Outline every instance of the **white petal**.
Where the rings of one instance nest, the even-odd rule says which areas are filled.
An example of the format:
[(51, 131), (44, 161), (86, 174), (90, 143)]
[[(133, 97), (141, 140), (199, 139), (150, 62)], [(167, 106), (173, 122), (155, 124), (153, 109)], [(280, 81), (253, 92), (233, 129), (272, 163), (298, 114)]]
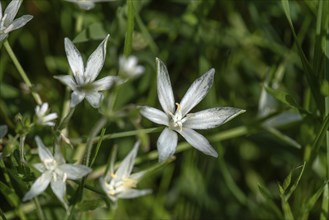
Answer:
[(194, 107), (203, 99), (208, 92), (212, 85), (214, 77), (215, 70), (214, 69), (210, 69), (210, 70), (194, 81), (180, 102), (181, 110), (182, 115), (184, 116)]
[(174, 113), (175, 109), (175, 103), (171, 84), (169, 76), (168, 71), (165, 65), (160, 59), (156, 58), (157, 66), (157, 88), (158, 98), (161, 105), (166, 114), (170, 113), (168, 112)]
[(72, 108), (76, 106), (78, 104), (85, 98), (85, 94), (77, 91), (73, 91), (72, 95), (71, 93), (71, 98), (70, 107)]
[(187, 114), (187, 119), (184, 124), (184, 128), (185, 127), (193, 129), (208, 129), (216, 127), (221, 125), (237, 116), (246, 111), (240, 109), (229, 107), (220, 107), (218, 108), (213, 108), (205, 110), (195, 113)]
[(67, 209), (67, 205), (65, 201), (64, 196), (66, 192), (66, 186), (64, 180), (60, 178), (57, 178), (55, 181), (54, 178), (51, 182), (51, 186), (52, 190), (56, 196), (63, 204)]
[(141, 171), (130, 175), (130, 179), (136, 180), (137, 182), (145, 175), (147, 171)]
[(103, 98), (103, 95), (101, 93), (97, 92), (90, 92), (92, 93), (87, 93), (86, 96), (87, 101), (91, 104), (92, 107), (97, 108), (99, 107), (101, 102)]
[(138, 197), (146, 195), (151, 193), (153, 191), (149, 189), (143, 190), (130, 189), (125, 191), (124, 191), (117, 196), (118, 198), (125, 199), (129, 199)]
[(39, 113), (41, 115), (45, 115), (47, 111), (49, 106), (48, 103), (43, 103), (41, 106)]
[(151, 121), (155, 123), (168, 126), (168, 116), (163, 112), (155, 108), (146, 106), (142, 106), (140, 109), (140, 113), (145, 117)]
[(38, 148), (38, 153), (41, 160), (42, 161), (47, 161), (54, 160), (54, 158), (51, 152), (43, 143), (41, 139), (37, 136), (36, 135), (35, 140), (36, 141)]
[(86, 69), (84, 75), (86, 82), (93, 82), (96, 78), (98, 75), (104, 64), (106, 53), (106, 47), (109, 36), (108, 34), (106, 37), (97, 48), (91, 55), (88, 60), (86, 65)]
[(139, 144), (139, 142), (136, 142), (133, 148), (129, 153), (124, 159), (121, 163), (119, 167), (115, 173), (116, 178), (119, 179), (119, 180), (129, 176), (133, 168), (134, 163), (136, 155), (137, 155)]
[(84, 67), (82, 57), (80, 53), (76, 47), (74, 45), (70, 39), (66, 38), (65, 39), (65, 49), (68, 61), (72, 71), (72, 73), (77, 83), (81, 85), (82, 84), (84, 84), (85, 80), (83, 76), (84, 71)]
[(8, 35), (9, 34), (0, 34), (0, 42), (5, 39)]
[(159, 155), (159, 160), (160, 162), (165, 160), (167, 159), (174, 154), (176, 149), (178, 137), (176, 132), (173, 131), (168, 128), (165, 128), (160, 135), (157, 141), (157, 147)]
[(55, 146), (55, 150), (54, 157), (58, 165), (60, 165), (65, 164), (65, 160), (61, 152), (59, 145), (56, 144)]
[(14, 20), (8, 27), (5, 31), (7, 33), (14, 30), (18, 29), (22, 27), (34, 17), (30, 15), (25, 15), (19, 18)]
[(37, 164), (33, 164), (33, 167), (37, 169), (38, 171), (42, 173), (46, 171), (46, 168), (43, 163), (35, 163)]
[(2, 18), (2, 9), (1, 0), (0, 2), (0, 22)]
[(112, 76), (109, 76), (105, 77), (94, 82), (92, 84), (96, 91), (103, 91), (108, 89), (112, 87), (111, 86), (119, 79), (116, 77)]
[(46, 171), (48, 172), (43, 173), (33, 184), (31, 188), (25, 195), (23, 199), (23, 201), (26, 201), (31, 199), (40, 194), (46, 189), (50, 182), (52, 177), (52, 172), (50, 171)]
[(183, 128), (182, 131), (179, 131), (180, 134), (185, 138), (187, 142), (193, 146), (195, 148), (201, 151), (205, 154), (215, 157), (218, 157), (218, 154), (213, 148), (205, 137), (193, 130), (188, 128)]
[(83, 165), (67, 164), (63, 164), (59, 166), (58, 169), (65, 173), (66, 173), (68, 179), (70, 179), (75, 180), (80, 178), (86, 175), (92, 171), (92, 169), (88, 167)]
[(47, 115), (43, 118), (45, 122), (51, 121), (57, 118), (58, 117), (57, 113), (52, 113)]
[(7, 7), (4, 12), (4, 15), (8, 14), (7, 15), (4, 25), (7, 26), (11, 24), (14, 19), (22, 2), (22, 0), (12, 0)]
[(68, 86), (71, 90), (75, 90), (75, 89), (77, 85), (72, 77), (73, 76), (67, 75), (57, 75), (59, 76), (54, 76), (54, 78), (60, 81), (64, 84)]

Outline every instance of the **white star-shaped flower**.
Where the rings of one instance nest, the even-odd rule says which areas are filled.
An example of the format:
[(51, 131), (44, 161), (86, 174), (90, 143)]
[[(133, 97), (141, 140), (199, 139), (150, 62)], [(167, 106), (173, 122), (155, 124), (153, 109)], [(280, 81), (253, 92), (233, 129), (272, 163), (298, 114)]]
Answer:
[(173, 155), (176, 149), (178, 137), (177, 133), (181, 134), (189, 144), (190, 144), (195, 148), (210, 156), (217, 157), (218, 155), (206, 138), (193, 129), (207, 129), (214, 128), (232, 119), (246, 110), (229, 107), (221, 107), (213, 108), (193, 113), (189, 113), (205, 96), (211, 87), (213, 82), (215, 70), (211, 69), (196, 80), (192, 84), (182, 99), (180, 103), (175, 103), (171, 84), (167, 69), (164, 63), (157, 58), (157, 86), (158, 98), (164, 112), (152, 107), (144, 106), (141, 107), (140, 111), (143, 116), (155, 123), (167, 126), (160, 135), (157, 142), (157, 147), (159, 154), (159, 160), (162, 161)]
[(52, 121), (54, 120), (58, 117), (57, 113), (52, 113), (48, 114), (48, 103), (44, 103), (41, 105), (36, 106), (35, 111), (36, 116), (36, 120), (37, 124), (43, 125), (46, 126), (53, 126), (56, 124)]
[(95, 3), (100, 2), (105, 2), (116, 1), (114, 0), (66, 0), (66, 1), (74, 3), (78, 5), (79, 7), (80, 8), (84, 10), (89, 10), (95, 7)]
[(106, 47), (109, 36), (108, 34), (105, 39), (101, 43), (98, 47), (90, 56), (85, 67), (83, 61), (81, 54), (71, 41), (67, 38), (65, 38), (65, 49), (68, 61), (72, 71), (73, 77), (71, 75), (57, 76), (53, 77), (57, 79), (68, 86), (72, 90), (70, 106), (74, 107), (78, 104), (85, 98), (94, 108), (98, 108), (103, 97), (102, 93), (99, 92), (109, 89), (117, 79), (117, 77), (111, 76), (107, 76), (99, 80), (95, 81), (96, 78), (99, 74), (103, 66), (105, 61), (106, 51)]
[(22, 0), (12, 0), (7, 7), (4, 12), (4, 14), (2, 14), (2, 10), (1, 1), (0, 4), (0, 41), (4, 40), (8, 35), (8, 33), (19, 28), (20, 28), (33, 18), (33, 16), (31, 15), (24, 15), (21, 17), (14, 20), (15, 17), (22, 2)]
[(143, 171), (131, 174), (139, 145), (138, 141), (130, 152), (124, 159), (121, 163), (118, 169), (114, 173), (114, 166), (113, 168), (114, 161), (111, 161), (111, 165), (110, 168), (105, 176), (100, 178), (100, 182), (103, 189), (111, 200), (116, 203), (118, 199), (129, 199), (134, 198), (146, 195), (152, 192), (148, 189), (144, 190), (140, 190), (134, 189), (141, 178), (144, 176), (145, 172)]
[(33, 164), (35, 168), (43, 174), (33, 183), (33, 184), (30, 190), (24, 195), (23, 201), (29, 200), (42, 193), (47, 188), (50, 183), (52, 190), (56, 196), (64, 205), (67, 209), (67, 204), (64, 198), (66, 191), (66, 185), (65, 183), (67, 179), (75, 180), (80, 178), (88, 174), (92, 170), (88, 167), (83, 165), (66, 164), (64, 159), (58, 147), (55, 147), (55, 152), (54, 157), (49, 149), (45, 146), (39, 137), (35, 138), (38, 148), (38, 153), (42, 163)]
[(139, 76), (143, 74), (145, 69), (143, 66), (139, 65), (138, 64), (138, 60), (136, 56), (128, 56), (130, 57), (121, 56), (119, 59), (120, 74), (124, 76), (122, 77), (129, 78), (134, 78)]

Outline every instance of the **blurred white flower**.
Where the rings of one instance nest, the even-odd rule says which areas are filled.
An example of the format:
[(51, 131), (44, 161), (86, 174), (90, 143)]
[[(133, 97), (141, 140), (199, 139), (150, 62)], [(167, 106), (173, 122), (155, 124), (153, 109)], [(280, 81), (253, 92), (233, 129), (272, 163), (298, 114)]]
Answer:
[(114, 173), (114, 157), (112, 158), (111, 165), (108, 171), (105, 176), (100, 178), (100, 183), (103, 189), (107, 195), (113, 202), (117, 202), (118, 199), (129, 199), (134, 198), (146, 195), (152, 192), (148, 189), (144, 190), (140, 190), (134, 189), (141, 178), (144, 176), (145, 172), (141, 171), (133, 174), (131, 174), (139, 146), (139, 142), (136, 142), (133, 148), (130, 152), (124, 159), (121, 163), (118, 169)]
[(8, 33), (19, 28), (20, 28), (33, 18), (33, 16), (31, 15), (24, 15), (14, 20), (15, 17), (22, 2), (22, 0), (12, 0), (8, 5), (4, 12), (4, 14), (2, 14), (2, 10), (1, 1), (0, 2), (0, 41), (4, 40), (8, 35)]
[(139, 65), (138, 66), (138, 61), (137, 57), (133, 56), (125, 57), (126, 56), (122, 56), (119, 58), (119, 62), (120, 74), (124, 75), (123, 76), (123, 77), (130, 78), (134, 78), (139, 76), (143, 74), (145, 69), (143, 66)]
[(75, 180), (81, 178), (91, 172), (91, 170), (88, 166), (80, 165), (66, 164), (58, 146), (55, 147), (55, 152), (54, 157), (51, 152), (43, 143), (39, 137), (35, 138), (38, 148), (38, 153), (42, 163), (33, 164), (35, 168), (43, 174), (33, 183), (33, 184), (30, 190), (24, 195), (23, 201), (27, 201), (42, 193), (47, 188), (50, 182), (52, 190), (56, 196), (63, 204), (67, 208), (67, 204), (64, 198), (66, 191), (66, 187), (65, 183), (67, 179)]
[(57, 113), (52, 113), (48, 114), (48, 103), (44, 103), (41, 105), (36, 106), (35, 110), (36, 118), (37, 119), (36, 122), (38, 124), (46, 126), (53, 126), (56, 124), (52, 121), (54, 120), (58, 117)]
[(66, 0), (66, 1), (74, 3), (78, 5), (79, 7), (80, 8), (84, 10), (89, 10), (95, 7), (95, 3), (100, 2), (104, 2), (117, 1), (115, 0)]
[(78, 50), (68, 38), (65, 38), (65, 49), (68, 61), (72, 71), (73, 77), (71, 75), (57, 76), (53, 77), (57, 79), (68, 86), (72, 90), (70, 106), (74, 107), (78, 104), (85, 98), (94, 108), (98, 108), (103, 97), (102, 93), (99, 92), (109, 89), (117, 79), (117, 77), (111, 76), (107, 76), (99, 80), (95, 81), (96, 78), (99, 74), (104, 64), (106, 53), (106, 47), (109, 36), (108, 34), (105, 39), (101, 43), (96, 50), (92, 53), (87, 62), (86, 67), (84, 67), (82, 56)]
[(211, 87), (213, 82), (215, 70), (211, 69), (199, 78), (194, 81), (182, 99), (180, 103), (176, 103), (176, 108), (171, 84), (167, 69), (164, 63), (160, 60), (156, 58), (157, 64), (157, 86), (158, 98), (164, 112), (152, 107), (142, 106), (141, 111), (142, 115), (155, 123), (167, 126), (162, 132), (157, 142), (157, 148), (159, 152), (159, 160), (162, 161), (173, 155), (176, 149), (178, 137), (176, 132), (182, 135), (186, 140), (190, 144), (195, 148), (210, 156), (217, 157), (218, 155), (206, 138), (194, 130), (192, 129), (208, 129), (216, 127), (232, 119), (246, 110), (229, 107), (221, 107), (213, 108), (194, 113), (189, 113), (205, 96)]

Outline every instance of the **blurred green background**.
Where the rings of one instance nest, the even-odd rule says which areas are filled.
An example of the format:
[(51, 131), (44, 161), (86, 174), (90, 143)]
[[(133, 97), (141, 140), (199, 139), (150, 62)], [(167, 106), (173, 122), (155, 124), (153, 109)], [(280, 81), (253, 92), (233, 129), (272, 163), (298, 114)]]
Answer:
[[(218, 128), (202, 132), (219, 153), (219, 158), (211, 158), (190, 147), (186, 150), (175, 154), (176, 160), (144, 179), (138, 188), (152, 188), (154, 194), (132, 200), (121, 200), (116, 210), (108, 209), (102, 201), (97, 208), (82, 207), (83, 214), (77, 218), (155, 219), (289, 219), (289, 210), (296, 219), (319, 218), (321, 211), (321, 195), (326, 178), (325, 141), (320, 142), (316, 154), (305, 167), (300, 167), (309, 159), (313, 144), (322, 126), (322, 116), (313, 99), (293, 33), (281, 2), (277, 0), (169, 0), (165, 1), (149, 0), (134, 0), (135, 13), (132, 54), (138, 57), (139, 63), (145, 67), (144, 75), (119, 87), (116, 109), (128, 111), (128, 117), (115, 119), (107, 125), (107, 134), (156, 126), (129, 109), (135, 105), (147, 105), (160, 108), (157, 98), (155, 56), (166, 62), (171, 79), (176, 101), (181, 99), (191, 83), (199, 76), (211, 68), (216, 70), (214, 85), (206, 97), (192, 112), (212, 107), (227, 106), (245, 109), (246, 113)], [(10, 34), (9, 41), (17, 56), (42, 99), (50, 104), (52, 111), (60, 113), (65, 95), (65, 87), (52, 77), (56, 75), (68, 74), (69, 68), (64, 49), (64, 37), (70, 38), (86, 58), (92, 53), (106, 34), (110, 34), (105, 65), (98, 78), (118, 74), (118, 57), (123, 54), (127, 22), (127, 1), (118, 1), (99, 3), (91, 11), (82, 11), (75, 4), (60, 0), (25, 0), (18, 14), (30, 14), (35, 17), (24, 27)], [(327, 12), (326, 1), (306, 0), (302, 1), (290, 1), (290, 16), (300, 44), (314, 71), (322, 101), (329, 94), (328, 81), (324, 81), (328, 59), (327, 46), (322, 44), (323, 37), (328, 42), (328, 16), (319, 15), (319, 11)], [(0, 123), (9, 125), (9, 133), (15, 133), (15, 115), (19, 113), (34, 114), (35, 102), (26, 88), (3, 46), (0, 52)], [(70, 124), (70, 138), (86, 137), (100, 115), (86, 101), (78, 106)], [(94, 168), (102, 167), (107, 162), (111, 146), (119, 144), (121, 159), (131, 149), (135, 137), (104, 141)], [(159, 133), (146, 134), (143, 148), (139, 153), (141, 159), (137, 167), (141, 169), (157, 163), (156, 158), (149, 159), (148, 152), (156, 150), (156, 143)], [(58, 218), (64, 210), (58, 201), (49, 203), (42, 199), (45, 212), (51, 220)], [(86, 191), (84, 199), (99, 201), (100, 197), (95, 193)], [(322, 28), (327, 35), (318, 39), (317, 24), (323, 18)], [(6, 213), (16, 209), (1, 202), (2, 210)], [(32, 136), (28, 136), (27, 142), (32, 148), (36, 148)], [(37, 214), (31, 209), (26, 215), (31, 219)], [(97, 181), (89, 181), (90, 185), (100, 188)], [(45, 136), (49, 135), (49, 131), (38, 131)], [(284, 190), (280, 192), (278, 184), (283, 185)], [(285, 199), (288, 193), (290, 189), (292, 195)], [(297, 178), (303, 169), (301, 180)], [(186, 149), (183, 144), (177, 149)], [(77, 21), (82, 21), (81, 26), (77, 25)], [(23, 192), (15, 192), (21, 196)], [(3, 5), (8, 2), (1, 0)]]

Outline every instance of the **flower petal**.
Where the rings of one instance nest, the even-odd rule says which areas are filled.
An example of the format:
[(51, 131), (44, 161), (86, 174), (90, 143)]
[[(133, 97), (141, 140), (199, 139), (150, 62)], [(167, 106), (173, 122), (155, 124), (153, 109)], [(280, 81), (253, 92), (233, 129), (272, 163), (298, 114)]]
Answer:
[(141, 108), (140, 106), (140, 113), (146, 118), (155, 123), (168, 126), (168, 116), (163, 112), (155, 108), (146, 106), (142, 106)]
[(101, 102), (103, 98), (103, 95), (101, 93), (97, 92), (90, 92), (92, 93), (87, 93), (86, 96), (87, 101), (91, 104), (92, 107), (97, 108), (99, 107)]
[(2, 9), (1, 0), (0, 2), (0, 22), (2, 18)]
[(119, 198), (124, 199), (130, 199), (146, 195), (152, 193), (152, 190), (148, 189), (142, 190), (133, 189), (129, 189), (129, 190), (124, 191), (116, 196)]
[(197, 132), (191, 129), (187, 128), (183, 128), (182, 131), (179, 131), (180, 134), (185, 138), (187, 142), (193, 146), (195, 148), (201, 151), (205, 154), (215, 157), (218, 157), (218, 153), (215, 151), (206, 138)]
[(34, 17), (31, 15), (25, 15), (21, 17), (17, 19), (16, 19), (6, 28), (5, 33), (7, 33), (14, 30), (18, 29), (22, 27)]
[(65, 49), (68, 61), (74, 77), (76, 81), (79, 85), (84, 84), (85, 81), (83, 75), (84, 71), (84, 67), (82, 57), (80, 53), (76, 47), (74, 45), (70, 39), (66, 38), (65, 39)]
[(124, 159), (121, 163), (119, 167), (115, 173), (116, 178), (120, 180), (124, 178), (129, 176), (132, 171), (134, 163), (138, 150), (139, 146), (139, 142), (136, 142), (133, 148), (129, 153)]
[(40, 194), (46, 189), (50, 182), (52, 177), (52, 172), (50, 171), (46, 171), (48, 172), (43, 173), (33, 184), (31, 188), (25, 195), (23, 198), (23, 201), (26, 201), (31, 199)]
[(104, 64), (106, 53), (106, 48), (109, 35), (106, 36), (106, 37), (97, 48), (90, 56), (88, 60), (86, 65), (86, 69), (84, 74), (85, 80), (86, 78), (86, 83), (94, 81), (100, 72)]
[(38, 148), (38, 153), (41, 160), (41, 161), (45, 162), (44, 161), (54, 160), (54, 158), (51, 152), (43, 143), (41, 139), (37, 136), (36, 135), (35, 140), (36, 141)]
[(58, 117), (57, 113), (53, 113), (49, 114), (43, 117), (43, 119), (46, 123), (47, 122), (51, 121), (57, 118)]
[(66, 192), (66, 187), (64, 179), (58, 178), (55, 181), (54, 178), (51, 182), (51, 186), (52, 190), (58, 199), (62, 202), (66, 209), (68, 208), (68, 206), (64, 198), (64, 196)]
[(72, 108), (76, 106), (78, 104), (85, 98), (85, 94), (77, 91), (73, 91), (72, 95), (71, 93), (71, 98), (70, 107)]
[(210, 69), (210, 70), (194, 81), (180, 102), (181, 110), (182, 115), (184, 116), (194, 107), (203, 99), (208, 92), (212, 85), (214, 77), (215, 70), (214, 69)]
[(168, 128), (165, 128), (160, 135), (157, 141), (157, 147), (159, 155), (159, 161), (161, 162), (167, 159), (174, 154), (176, 149), (177, 143), (178, 138), (177, 133)]
[(67, 164), (63, 164), (59, 166), (58, 169), (65, 173), (66, 173), (68, 179), (70, 179), (75, 180), (80, 178), (86, 175), (92, 171), (92, 169), (88, 167), (83, 165)]
[(54, 78), (60, 81), (67, 86), (72, 90), (76, 90), (75, 89), (77, 85), (72, 77), (73, 76), (67, 75), (56, 75), (58, 76), (54, 76)]
[(205, 110), (195, 113), (191, 113), (186, 116), (187, 119), (184, 124), (184, 127), (194, 129), (208, 129), (216, 127), (221, 125), (237, 116), (246, 111), (240, 109), (229, 107), (220, 107), (218, 108), (213, 108)]
[(42, 173), (46, 171), (46, 168), (43, 163), (35, 163), (37, 164), (33, 164), (33, 167), (37, 169), (38, 171)]
[(158, 98), (161, 105), (164, 111), (164, 112), (168, 114), (169, 112), (174, 113), (175, 109), (175, 102), (174, 98), (171, 84), (169, 76), (168, 71), (165, 65), (160, 59), (156, 58), (157, 66), (157, 88)]
[(94, 82), (92, 84), (96, 91), (103, 91), (108, 89), (112, 87), (112, 86), (118, 79), (118, 77), (112, 76), (107, 76)]
[(4, 23), (5, 26), (9, 26), (11, 24), (15, 17), (22, 2), (22, 0), (12, 0), (7, 7), (4, 12), (4, 16), (7, 15), (7, 16)]

